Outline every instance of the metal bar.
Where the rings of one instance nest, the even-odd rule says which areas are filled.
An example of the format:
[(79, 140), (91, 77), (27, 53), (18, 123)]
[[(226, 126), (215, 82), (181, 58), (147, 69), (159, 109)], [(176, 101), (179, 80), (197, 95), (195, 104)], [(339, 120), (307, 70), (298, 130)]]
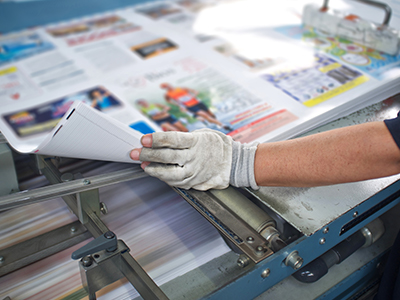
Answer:
[(27, 265), (66, 249), (79, 243), (91, 237), (92, 236), (83, 225), (81, 225), (79, 220), (33, 238), (14, 245), (4, 249), (0, 250), (0, 257), (2, 258), (0, 264), (0, 277), (21, 268), (25, 267)]
[(353, 0), (367, 5), (368, 5), (383, 9), (385, 13), (384, 21), (383, 19), (382, 25), (387, 26), (388, 26), (391, 18), (392, 10), (390, 6), (385, 3), (380, 2), (371, 0)]
[[(354, 1), (379, 8), (381, 8), (385, 13), (384, 19), (381, 25), (388, 26), (391, 18), (392, 10), (390, 6), (385, 3), (377, 1), (371, 0), (354, 0)], [(323, 3), (323, 7), (322, 5), (321, 10), (325, 10), (324, 11), (328, 9), (328, 4), (329, 0), (324, 0)]]
[[(167, 297), (160, 288), (129, 253), (129, 252), (122, 253), (121, 271), (144, 299), (167, 300)], [(88, 217), (88, 222), (84, 225), (95, 238), (109, 231), (108, 227), (103, 222), (94, 212), (85, 210)], [(57, 168), (52, 164), (50, 160), (44, 160), (45, 168), (41, 171), (51, 183), (61, 183), (61, 174)], [(78, 215), (77, 201), (75, 195), (68, 195), (63, 197), (62, 197), (71, 210), (77, 215)], [(124, 178), (117, 177), (121, 181), (115, 181), (113, 183), (125, 181)], [(138, 173), (143, 177), (144, 172)], [(96, 187), (90, 184), (91, 188), (95, 188)], [(131, 174), (132, 177), (135, 174)]]
[(273, 254), (273, 251), (266, 246), (266, 240), (255, 230), (251, 226), (245, 222), (228, 208), (220, 202), (218, 198), (210, 192), (203, 192), (194, 190), (186, 191), (181, 189), (175, 188), (175, 191), (179, 194), (212, 224), (225, 236), (231, 241), (244, 253), (253, 261), (257, 263)]
[(8, 143), (6, 139), (2, 133), (0, 131), (0, 144), (7, 143)]
[[(48, 200), (58, 197), (78, 193), (113, 184), (146, 177), (148, 175), (141, 170), (139, 166), (106, 174), (89, 177), (81, 180), (74, 180), (67, 182), (62, 182), (56, 178), (62, 176), (59, 174), (55, 177), (56, 181), (52, 181), (53, 185), (39, 188), (32, 190), (28, 190), (5, 196), (0, 197), (0, 211)], [(47, 167), (41, 171), (46, 172)]]
[(144, 299), (162, 299), (167, 300), (167, 297), (148, 275), (133, 257), (127, 252), (126, 252), (121, 255), (122, 261), (122, 265), (121, 270), (124, 275), (132, 284), (137, 290)]

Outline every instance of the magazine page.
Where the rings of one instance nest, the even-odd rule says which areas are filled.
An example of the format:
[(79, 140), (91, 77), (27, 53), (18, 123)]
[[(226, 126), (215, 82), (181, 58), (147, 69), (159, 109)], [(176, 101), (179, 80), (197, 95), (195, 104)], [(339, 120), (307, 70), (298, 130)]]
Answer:
[(0, 36), (0, 129), (7, 139), (18, 151), (27, 152), (39, 145), (59, 121), (75, 100), (81, 101), (144, 134), (159, 130), (191, 131), (206, 127), (221, 131), (242, 142), (258, 141), (263, 142), (290, 138), (314, 127), (393, 95), (399, 83), (398, 57), (388, 57), (355, 44), (332, 38), (300, 26), (301, 20), (299, 10), (305, 2), (288, 1), (264, 10), (268, 5), (261, 0), (208, 2), (204, 0), (178, 1), (159, 1)]
[(142, 74), (124, 74), (115, 82), (125, 89), (124, 95), (128, 102), (150, 120), (156, 123), (165, 131), (173, 130), (186, 132), (204, 128), (210, 128), (230, 135), (236, 140), (243, 142), (249, 142), (257, 139), (264, 135), (299, 118), (286, 109), (275, 107), (263, 99), (256, 96), (231, 79), (211, 67), (204, 62), (192, 57), (185, 57), (150, 70)]
[[(323, 43), (313, 36), (306, 35), (308, 44), (298, 40), (299, 28), (305, 30), (301, 25), (301, 15), (303, 6), (311, 1), (290, 1), (279, 3), (271, 9), (266, 2), (251, 0), (249, 1), (232, 1), (229, 5), (204, 9), (196, 22), (197, 28), (202, 27), (204, 33), (218, 38), (202, 44), (203, 54), (207, 53), (207, 62), (213, 66), (219, 66), (233, 76), (237, 74), (232, 65), (240, 66), (242, 76), (258, 85), (247, 82), (247, 86), (252, 86), (251, 91), (259, 95), (271, 95), (272, 88), (281, 90), (285, 95), (279, 94), (279, 98), (272, 96), (267, 101), (277, 107), (281, 105), (300, 118), (296, 121), (275, 132), (278, 139), (290, 137), (366, 106), (383, 100), (395, 94), (399, 81), (400, 70), (397, 56), (391, 56), (358, 46), (342, 39), (330, 42), (331, 37), (325, 37), (329, 42)], [(354, 7), (338, 0), (337, 8), (354, 13)], [(391, 24), (399, 26), (399, 17), (392, 16)], [(321, 48), (309, 46), (311, 40)], [(216, 52), (220, 54), (219, 58), (210, 52)], [(271, 140), (268, 136), (261, 141)], [(287, 24), (298, 24), (293, 27)], [(223, 14), (224, 18), (217, 18)], [(240, 80), (243, 84), (247, 80)], [(376, 12), (376, 7), (371, 10)], [(282, 33), (285, 28), (286, 34)], [(241, 22), (236, 22), (240, 18)]]
[(55, 156), (122, 162), (133, 162), (129, 155), (131, 150), (141, 146), (140, 139), (142, 134), (135, 130), (102, 113), (82, 102), (74, 102), (62, 119), (39, 146), (31, 152), (38, 154), (57, 155)]
[(198, 0), (193, 1), (181, 0), (176, 1), (164, 2), (159, 1), (140, 5), (134, 7), (133, 11), (137, 14), (144, 16), (156, 24), (161, 27), (167, 27), (199, 42), (203, 43), (215, 38), (211, 35), (205, 34), (200, 31), (198, 33), (195, 27), (200, 12), (205, 8), (218, 6), (218, 1)]
[[(105, 87), (100, 85), (80, 90), (77, 92), (68, 94), (55, 100), (38, 102), (34, 105), (28, 106), (23, 103), (3, 108), (0, 120), (0, 128), (10, 144), (19, 152), (30, 153), (36, 151), (38, 146), (49, 136), (54, 135), (55, 128), (73, 105), (81, 102), (101, 113), (104, 118), (110, 117), (117, 120), (125, 128), (129, 128), (133, 135), (140, 131), (140, 135), (150, 133), (160, 129), (155, 125), (149, 122), (134, 109), (122, 101)], [(82, 133), (86, 129), (81, 124), (81, 129), (76, 131), (76, 144), (80, 140)], [(104, 137), (100, 135), (95, 138), (101, 141)], [(109, 160), (106, 156), (102, 160)], [(72, 157), (80, 157), (76, 155)]]

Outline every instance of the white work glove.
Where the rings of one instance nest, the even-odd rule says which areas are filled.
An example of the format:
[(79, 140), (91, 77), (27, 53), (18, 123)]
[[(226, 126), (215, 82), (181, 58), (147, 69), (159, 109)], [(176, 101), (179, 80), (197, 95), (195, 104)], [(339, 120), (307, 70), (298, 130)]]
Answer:
[(142, 161), (152, 162), (145, 167), (145, 172), (164, 181), (171, 186), (187, 189), (193, 188), (198, 190), (219, 189), (227, 188), (231, 184), (238, 187), (250, 186), (256, 190), (258, 187), (254, 178), (254, 158), (257, 145), (244, 145), (233, 141), (231, 137), (220, 132), (207, 129), (201, 129), (191, 133), (175, 132), (158, 132), (152, 134), (153, 143), (151, 148), (142, 148), (139, 159)]

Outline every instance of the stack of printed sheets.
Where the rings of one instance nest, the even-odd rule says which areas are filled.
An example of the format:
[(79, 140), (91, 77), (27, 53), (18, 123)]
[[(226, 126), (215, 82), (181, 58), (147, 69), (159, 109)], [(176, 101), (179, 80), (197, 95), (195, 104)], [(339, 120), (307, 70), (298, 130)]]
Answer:
[[(263, 0), (230, 1), (192, 0), (154, 1), (75, 19), (0, 35), (0, 130), (12, 147), (21, 152), (124, 162), (130, 162), (129, 150), (140, 145), (140, 135), (159, 130), (191, 131), (206, 127), (221, 131), (242, 142), (260, 141), (265, 142), (290, 138), (317, 126), (392, 96), (400, 91), (400, 55), (391, 56), (350, 41), (327, 35), (315, 29), (301, 26), (302, 7), (311, 1), (288, 0), (271, 3)], [(160, 283), (227, 251), (215, 231), (188, 206), (158, 181), (146, 179), (142, 184), (127, 183), (103, 189), (111, 214), (105, 218), (109, 225), (131, 248), (134, 255)], [(69, 260), (69, 250), (0, 279), (1, 296), (9, 296), (13, 299), (51, 299), (62, 297), (81, 289), (77, 263)], [(0, 224), (0, 249), (68, 222), (73, 218), (60, 200), (29, 207), (2, 213)], [(379, 24), (381, 16), (375, 9), (354, 2), (331, 1), (335, 9), (361, 14)], [(394, 11), (390, 25), (400, 30), (400, 7), (396, 0), (388, 0)], [(130, 298), (131, 289), (121, 282), (123, 290), (116, 299)], [(60, 287), (68, 278), (71, 282), (63, 291)], [(140, 242), (155, 233), (159, 237)], [(174, 248), (176, 240), (180, 241), (179, 251)], [(165, 245), (164, 237), (175, 241)], [(24, 221), (28, 215), (32, 220)]]

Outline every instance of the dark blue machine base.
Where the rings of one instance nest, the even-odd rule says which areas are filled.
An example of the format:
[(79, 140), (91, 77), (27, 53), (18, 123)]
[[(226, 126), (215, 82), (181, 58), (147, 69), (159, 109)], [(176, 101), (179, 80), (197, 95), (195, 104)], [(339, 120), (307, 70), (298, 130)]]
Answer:
[(2, 34), (23, 29), (67, 20), (97, 13), (100, 13), (137, 4), (153, 1), (154, 0), (38, 0), (40, 1), (18, 2), (6, 2), (0, 3), (0, 32)]

